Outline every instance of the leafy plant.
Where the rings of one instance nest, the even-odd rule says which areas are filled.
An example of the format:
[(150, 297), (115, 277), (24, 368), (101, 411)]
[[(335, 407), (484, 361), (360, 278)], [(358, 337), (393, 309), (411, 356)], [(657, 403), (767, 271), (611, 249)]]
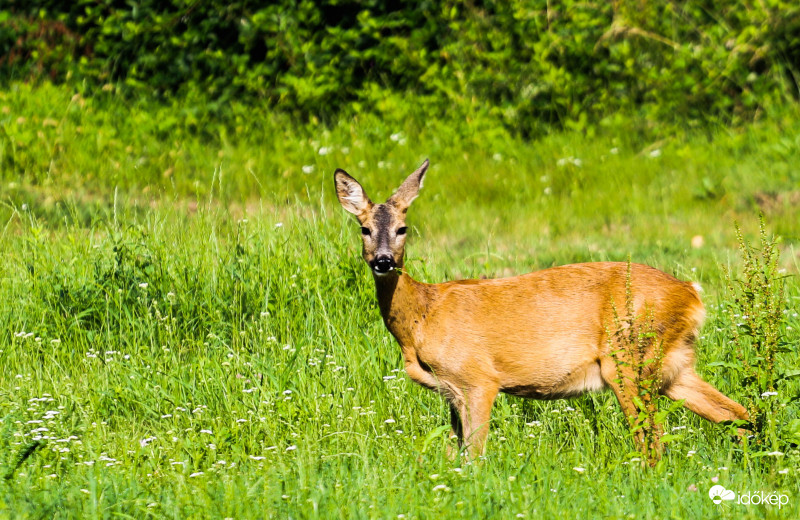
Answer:
[(606, 329), (607, 345), (616, 364), (618, 392), (628, 401), (632, 402), (638, 412), (635, 417), (627, 416), (631, 431), (636, 441), (637, 448), (649, 464), (653, 466), (660, 460), (663, 449), (662, 445), (663, 425), (667, 414), (682, 404), (677, 403), (667, 411), (660, 411), (658, 401), (659, 393), (662, 383), (663, 345), (656, 332), (652, 310), (646, 309), (644, 315), (636, 315), (631, 290), (632, 277), (630, 260), (628, 261), (626, 274), (625, 303), (623, 314), (619, 312), (616, 304), (612, 299), (613, 319), (613, 327)]
[(758, 443), (769, 444), (774, 451), (780, 448), (778, 436), (782, 405), (793, 400), (787, 393), (787, 380), (800, 375), (800, 371), (788, 369), (780, 359), (780, 354), (793, 352), (784, 334), (786, 310), (785, 289), (785, 277), (779, 273), (778, 263), (779, 259), (778, 240), (768, 235), (763, 217), (760, 223), (759, 248), (754, 247), (745, 240), (740, 228), (736, 224), (736, 235), (743, 264), (741, 276), (737, 278), (726, 268), (727, 290), (725, 310), (730, 321), (730, 337), (735, 350), (736, 363), (727, 365), (741, 374), (743, 383), (748, 390), (749, 410)]

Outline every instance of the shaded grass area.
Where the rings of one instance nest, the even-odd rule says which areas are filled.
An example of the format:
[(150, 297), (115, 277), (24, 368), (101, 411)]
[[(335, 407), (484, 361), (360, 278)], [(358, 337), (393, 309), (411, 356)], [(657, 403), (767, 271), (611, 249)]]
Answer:
[[(410, 213), (409, 268), (417, 278), (432, 282), (461, 277), (502, 276), (575, 261), (631, 258), (704, 284), (709, 317), (698, 346), (699, 374), (740, 403), (751, 394), (738, 373), (709, 363), (734, 360), (720, 264), (739, 270), (732, 220), (739, 219), (746, 235), (758, 230), (758, 209), (765, 211), (768, 226), (783, 236), (781, 266), (788, 275), (784, 332), (789, 344), (779, 363), (796, 366), (800, 303), (796, 208), (790, 197), (798, 182), (799, 127), (792, 120), (765, 122), (745, 131), (657, 138), (622, 127), (594, 135), (561, 134), (531, 144), (494, 137), (462, 140), (463, 129), (449, 133), (425, 122), (346, 121), (330, 130), (281, 126), (267, 116), (249, 119), (226, 141), (179, 132), (182, 154), (169, 158), (174, 142), (148, 130), (164, 115), (87, 100), (83, 107), (65, 91), (27, 91), (22, 87), (0, 98), (4, 130), (0, 256), (0, 511), (12, 517), (372, 517), (572, 517), (585, 512), (617, 518), (796, 517), (800, 498), (797, 418), (796, 381), (781, 395), (780, 454), (731, 441), (727, 427), (713, 425), (682, 409), (668, 416), (665, 431), (677, 435), (657, 468), (644, 468), (637, 462), (625, 421), (611, 392), (566, 401), (538, 402), (500, 396), (494, 410), (486, 460), (472, 465), (446, 459), (446, 406), (439, 397), (411, 383), (403, 373), (399, 349), (381, 323), (371, 279), (359, 257), (358, 226), (335, 205), (331, 172), (339, 165), (360, 179), (374, 200), (384, 197), (426, 155), (434, 160), (425, 187)], [(762, 490), (789, 494), (789, 506), (714, 505), (707, 492), (716, 482), (739, 493)], [(75, 106), (81, 109), (53, 126), (42, 121)], [(114, 127), (117, 143), (94, 147)], [(40, 142), (39, 131), (52, 138), (49, 149)], [(703, 236), (703, 247), (690, 247), (695, 236)], [(149, 159), (135, 166), (144, 148)]]

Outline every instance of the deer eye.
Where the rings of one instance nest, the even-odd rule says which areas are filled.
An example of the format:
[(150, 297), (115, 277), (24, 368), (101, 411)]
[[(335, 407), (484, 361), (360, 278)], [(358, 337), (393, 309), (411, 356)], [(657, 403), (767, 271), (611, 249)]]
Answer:
[(398, 229), (396, 233), (398, 235), (405, 235), (407, 231), (407, 227), (404, 226), (399, 228)]
[(371, 234), (370, 230), (366, 227), (361, 227), (361, 231), (362, 235), (368, 236), (372, 235)]

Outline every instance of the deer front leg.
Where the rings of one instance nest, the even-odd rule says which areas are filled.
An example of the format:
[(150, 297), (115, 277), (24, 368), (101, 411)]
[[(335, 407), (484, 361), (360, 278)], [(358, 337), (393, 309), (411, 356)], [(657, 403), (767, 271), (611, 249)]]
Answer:
[(435, 391), (445, 396), (450, 404), (450, 420), (451, 426), (450, 439), (456, 439), (457, 443), (457, 448), (450, 445), (447, 446), (447, 454), (450, 459), (456, 459), (464, 445), (464, 430), (459, 409), (463, 408), (463, 398), (460, 391), (438, 380), (432, 372), (423, 368), (415, 359), (407, 359), (405, 367), (407, 375), (415, 382), (427, 388)]
[[(465, 447), (471, 459), (483, 455), (492, 406), (499, 391), (499, 386), (491, 382), (469, 388), (462, 388), (446, 380), (441, 380), (435, 376), (433, 372), (422, 367), (419, 363), (412, 359), (406, 361), (406, 372), (413, 381), (425, 387), (438, 392), (446, 397), (450, 405), (451, 421), (451, 438), (456, 437), (458, 444), (458, 451)], [(457, 452), (449, 448), (448, 454), (452, 459)]]
[(474, 459), (483, 455), (485, 450), (485, 443), (488, 433), (492, 406), (499, 391), (497, 386), (488, 385), (481, 387), (476, 387), (466, 390), (454, 399), (451, 398), (451, 423), (453, 427), (453, 431), (459, 438), (459, 447), (466, 446), (469, 458)]

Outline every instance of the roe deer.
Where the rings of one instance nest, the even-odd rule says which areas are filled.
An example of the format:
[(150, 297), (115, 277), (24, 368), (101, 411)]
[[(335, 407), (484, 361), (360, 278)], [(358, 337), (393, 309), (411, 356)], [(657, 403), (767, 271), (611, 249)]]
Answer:
[(632, 399), (629, 377), (619, 378), (607, 327), (614, 322), (615, 304), (624, 305), (628, 280), (632, 307), (640, 315), (647, 311), (661, 346), (661, 393), (675, 400), (685, 399), (684, 406), (712, 422), (749, 418), (745, 408), (719, 392), (695, 373), (693, 346), (705, 312), (696, 287), (646, 265), (617, 262), (600, 262), (560, 266), (510, 278), (454, 281), (436, 284), (417, 283), (403, 268), (407, 209), (418, 194), (429, 164), (427, 159), (385, 203), (373, 204), (360, 184), (344, 170), (335, 170), (335, 185), (340, 204), (360, 221), (363, 244), (363, 256), (374, 276), (379, 306), (384, 323), (401, 347), (407, 374), (412, 380), (443, 395), (450, 403), (452, 434), (472, 457), (483, 455), (492, 405), (499, 392), (539, 399), (556, 399), (612, 387), (629, 421), (639, 413)]

